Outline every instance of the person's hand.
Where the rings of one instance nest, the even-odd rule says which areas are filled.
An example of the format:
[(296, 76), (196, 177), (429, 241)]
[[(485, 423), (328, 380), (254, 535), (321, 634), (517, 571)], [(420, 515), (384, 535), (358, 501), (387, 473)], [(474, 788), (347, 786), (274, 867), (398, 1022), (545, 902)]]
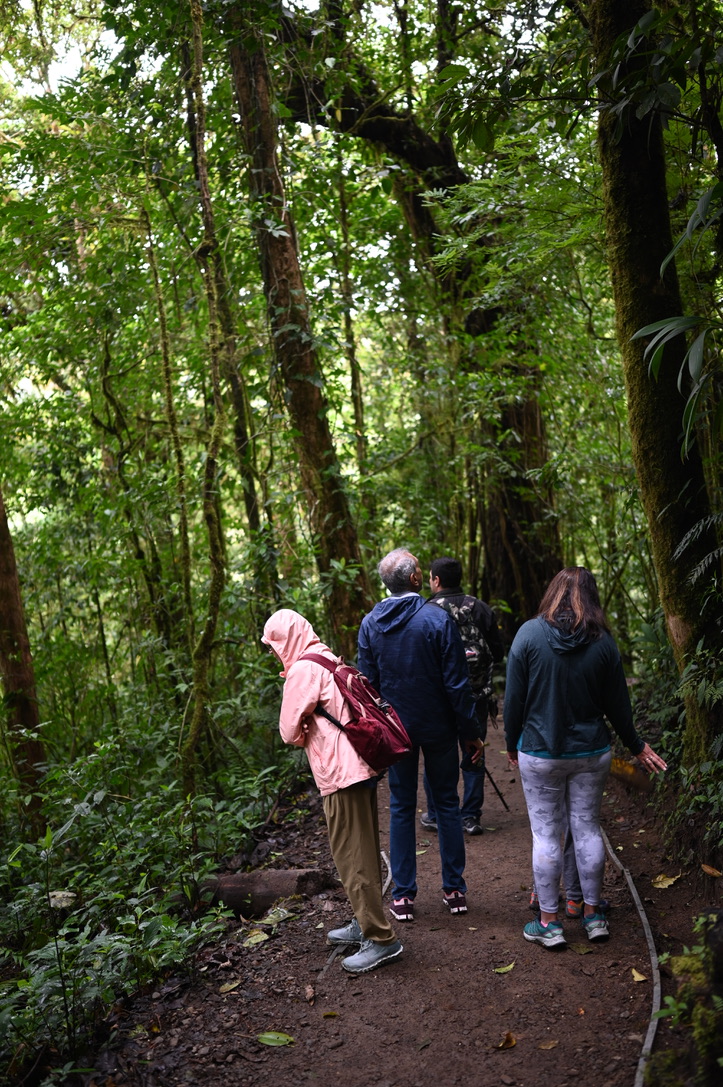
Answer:
[(508, 750), (506, 751), (508, 763), (511, 768), (518, 769), (518, 755), (517, 751), (512, 752)]
[(667, 769), (667, 764), (661, 757), (660, 758), (646, 742), (643, 750), (636, 756), (642, 768), (649, 773), (656, 773)]
[(466, 743), (466, 750), (470, 755), (472, 763), (477, 763), (481, 757), (484, 749), (485, 744), (479, 737), (474, 740), (468, 741)]

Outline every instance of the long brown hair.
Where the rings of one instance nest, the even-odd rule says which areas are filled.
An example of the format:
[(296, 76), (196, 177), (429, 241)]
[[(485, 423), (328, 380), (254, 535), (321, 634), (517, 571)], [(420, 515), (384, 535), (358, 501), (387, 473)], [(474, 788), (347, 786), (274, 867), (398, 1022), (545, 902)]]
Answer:
[(584, 567), (576, 566), (566, 568), (558, 572), (549, 584), (540, 604), (537, 615), (556, 627), (569, 629), (582, 632), (592, 639), (597, 639), (610, 629), (601, 605), (597, 585), (593, 574)]

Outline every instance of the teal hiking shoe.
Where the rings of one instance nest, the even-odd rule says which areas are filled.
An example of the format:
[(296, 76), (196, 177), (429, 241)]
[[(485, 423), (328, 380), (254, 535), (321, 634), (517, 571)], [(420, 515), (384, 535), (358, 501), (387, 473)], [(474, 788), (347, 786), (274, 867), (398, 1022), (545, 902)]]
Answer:
[(603, 914), (596, 913), (587, 917), (583, 917), (582, 921), (583, 927), (590, 941), (606, 941), (609, 937), (609, 930), (607, 921)]
[(552, 921), (546, 925), (538, 918), (525, 925), (523, 931), (524, 938), (531, 942), (536, 942), (547, 948), (566, 947), (566, 942), (562, 927), (559, 923)]

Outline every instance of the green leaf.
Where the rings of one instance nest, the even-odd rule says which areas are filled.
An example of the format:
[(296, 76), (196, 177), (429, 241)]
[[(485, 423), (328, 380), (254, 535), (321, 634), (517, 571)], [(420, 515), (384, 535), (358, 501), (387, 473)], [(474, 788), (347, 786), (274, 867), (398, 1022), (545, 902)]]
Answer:
[(277, 906), (267, 912), (263, 919), (259, 921), (259, 925), (268, 925), (275, 926), (284, 921), (294, 918), (296, 915), (289, 910), (283, 907)]
[(688, 353), (688, 367), (692, 379), (696, 384), (700, 379), (704, 358), (704, 349), (705, 339), (708, 329), (704, 328), (692, 345)]
[(270, 937), (265, 933), (256, 929), (244, 940), (242, 946), (247, 947), (253, 947), (267, 941)]
[(669, 108), (674, 109), (679, 105), (681, 98), (681, 91), (676, 85), (669, 83), (665, 83), (658, 86), (657, 90), (659, 99), (662, 104)]
[(671, 317), (647, 325), (638, 330), (631, 338), (633, 340), (641, 338), (674, 325), (678, 325), (680, 331), (693, 327), (700, 322), (700, 318), (694, 317)]
[(268, 1031), (257, 1036), (257, 1041), (265, 1045), (273, 1047), (279, 1047), (289, 1045), (294, 1043), (294, 1039), (290, 1035), (280, 1032), (272, 1031)]
[(694, 438), (694, 427), (699, 404), (706, 385), (709, 383), (705, 377), (696, 387), (691, 394), (686, 404), (683, 415), (684, 438), (681, 453), (685, 456), (690, 449)]
[(660, 276), (662, 280), (665, 271), (668, 265), (673, 258), (680, 247), (686, 239), (687, 232), (678, 239), (678, 240), (671, 251), (667, 255), (661, 264), (660, 269)]
[(469, 76), (469, 71), (467, 67), (459, 64), (450, 64), (443, 69), (439, 74), (439, 79), (449, 84), (457, 83)]
[(514, 961), (506, 966), (497, 968), (493, 968), (493, 972), (500, 974), (504, 974), (508, 973), (513, 969), (515, 965), (515, 961)]
[(486, 118), (482, 117), (475, 122), (472, 131), (472, 140), (477, 148), (484, 152), (490, 152), (494, 149), (495, 135), (493, 127), (487, 123)]

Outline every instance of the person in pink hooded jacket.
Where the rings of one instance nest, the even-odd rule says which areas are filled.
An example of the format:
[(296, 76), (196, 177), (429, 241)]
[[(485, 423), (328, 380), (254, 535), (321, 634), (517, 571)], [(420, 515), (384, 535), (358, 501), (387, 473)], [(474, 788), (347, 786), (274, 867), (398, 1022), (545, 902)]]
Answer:
[(376, 784), (378, 776), (357, 753), (343, 731), (314, 711), (319, 704), (338, 720), (344, 721), (348, 716), (348, 709), (331, 673), (315, 662), (299, 659), (306, 653), (320, 654), (334, 662), (340, 659), (318, 638), (309, 621), (293, 610), (281, 609), (272, 615), (265, 624), (262, 641), (280, 660), (284, 668), (280, 675), (285, 679), (279, 724), (280, 734), (285, 743), (304, 748), (313, 776), (322, 796), (332, 856), (354, 914), (352, 921), (344, 927), (330, 931), (326, 937), (331, 945), (360, 944), (359, 951), (341, 961), (344, 969), (353, 974), (364, 973), (399, 957), (404, 950), (383, 910)]

